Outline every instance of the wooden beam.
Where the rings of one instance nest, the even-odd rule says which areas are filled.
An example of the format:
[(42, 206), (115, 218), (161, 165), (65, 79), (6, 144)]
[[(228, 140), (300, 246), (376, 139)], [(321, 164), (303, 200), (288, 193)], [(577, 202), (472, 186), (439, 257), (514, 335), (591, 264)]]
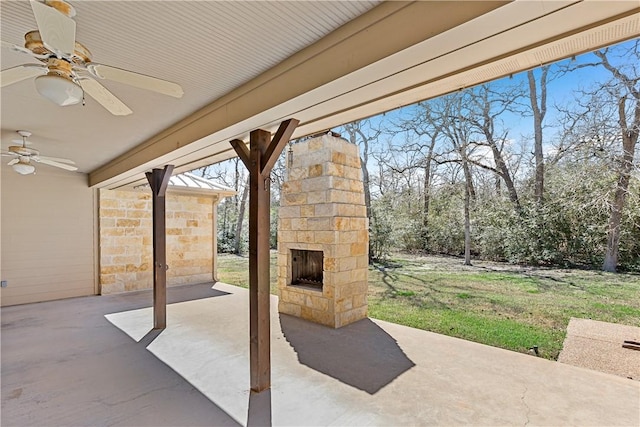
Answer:
[(152, 191), (153, 231), (153, 252), (154, 268), (153, 285), (154, 319), (154, 329), (162, 329), (166, 328), (166, 271), (168, 267), (166, 263), (166, 191), (174, 166), (172, 165), (166, 165), (164, 169), (153, 169), (152, 172), (147, 172), (146, 176)]
[(295, 119), (288, 119), (290, 120), (283, 121), (279, 127), (273, 139), (267, 148), (265, 153), (264, 153), (261, 173), (268, 175), (271, 171), (284, 147), (289, 141), (294, 131), (300, 122)]
[(250, 133), (250, 148), (248, 152), (245, 144), (237, 139), (230, 142), (249, 171), (249, 282), (250, 314), (250, 383), (252, 392), (260, 392), (270, 388), (271, 373), (270, 354), (270, 254), (269, 250), (270, 232), (270, 172), (273, 165), (269, 166), (269, 160), (278, 157), (286, 144), (299, 120), (292, 119), (282, 123), (273, 141), (269, 132), (264, 130), (255, 130)]
[(247, 169), (250, 169), (250, 153), (243, 141), (237, 139), (233, 139), (230, 143), (236, 152), (238, 156), (242, 161)]

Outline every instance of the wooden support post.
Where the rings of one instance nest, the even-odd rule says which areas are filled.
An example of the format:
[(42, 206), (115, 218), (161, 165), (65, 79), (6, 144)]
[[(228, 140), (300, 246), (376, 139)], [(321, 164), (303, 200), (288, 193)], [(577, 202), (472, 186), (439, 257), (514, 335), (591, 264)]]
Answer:
[(250, 150), (241, 140), (232, 140), (231, 144), (249, 171), (249, 284), (250, 306), (250, 382), (252, 391), (259, 392), (270, 388), (270, 261), (269, 248), (270, 226), (270, 172), (277, 159), (299, 122), (294, 118), (281, 123), (273, 141), (269, 132), (262, 130), (255, 130), (250, 133)]
[(152, 172), (147, 172), (146, 176), (152, 191), (153, 231), (153, 263), (154, 267), (153, 286), (154, 318), (154, 329), (162, 329), (166, 328), (166, 272), (168, 268), (166, 261), (166, 204), (165, 197), (166, 191), (174, 166), (172, 165), (166, 165), (164, 169), (153, 169)]
[(249, 210), (249, 272), (250, 294), (250, 325), (251, 389), (257, 392), (270, 388), (270, 312), (269, 231), (270, 189), (269, 174), (264, 175), (260, 172), (262, 156), (268, 146), (271, 136), (269, 132), (262, 130), (253, 130), (250, 135), (250, 151), (252, 167), (250, 171)]

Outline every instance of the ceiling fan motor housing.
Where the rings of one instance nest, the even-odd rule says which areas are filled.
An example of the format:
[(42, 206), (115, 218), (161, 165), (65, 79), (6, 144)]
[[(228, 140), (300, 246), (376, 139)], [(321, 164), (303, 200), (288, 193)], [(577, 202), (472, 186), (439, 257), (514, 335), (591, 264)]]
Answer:
[[(27, 142), (26, 139), (32, 135), (30, 131), (18, 130), (17, 132), (22, 138), (22, 146), (9, 146), (8, 151), (16, 155), (29, 157), (30, 156), (38, 156), (40, 151), (33, 149), (26, 146)], [(18, 142), (16, 139), (14, 142)]]
[(38, 156), (40, 152), (36, 150), (25, 146), (8, 146), (8, 151), (17, 155), (22, 156)]
[[(27, 32), (24, 36), (25, 40), (24, 47), (28, 49), (36, 55), (45, 55), (55, 58), (55, 54), (45, 47), (39, 31), (37, 30)], [(76, 40), (72, 58), (67, 58), (71, 61), (79, 65), (90, 63), (92, 59), (92, 55), (88, 48)], [(40, 60), (46, 63), (48, 58), (40, 59)]]
[(69, 18), (73, 18), (76, 14), (75, 9), (68, 3), (62, 0), (45, 0), (44, 3), (49, 6), (57, 10)]

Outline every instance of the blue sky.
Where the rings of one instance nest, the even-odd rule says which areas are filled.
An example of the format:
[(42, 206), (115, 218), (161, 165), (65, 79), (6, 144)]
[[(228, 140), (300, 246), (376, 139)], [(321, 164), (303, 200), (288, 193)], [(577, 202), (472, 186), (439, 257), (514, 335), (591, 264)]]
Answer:
[[(552, 65), (548, 76), (547, 95), (547, 113), (543, 123), (545, 144), (550, 145), (558, 131), (558, 113), (555, 105), (565, 105), (573, 103), (580, 89), (587, 90), (611, 79), (611, 73), (600, 66), (579, 68), (569, 73), (556, 75), (561, 66), (586, 64), (600, 61), (593, 53), (587, 53), (574, 58), (561, 61)], [(530, 116), (507, 112), (500, 117), (509, 131), (508, 138), (513, 140), (517, 144), (532, 139), (533, 131), (533, 120)], [(369, 119), (374, 127), (380, 124), (388, 123), (408, 114), (413, 106), (407, 106)], [(527, 71), (516, 74), (488, 83), (495, 87), (523, 84), (528, 89)], [(614, 65), (629, 64), (627, 58), (621, 58), (610, 55), (609, 59)], [(634, 40), (620, 43), (620, 47), (631, 46)], [(540, 74), (541, 70), (540, 68), (533, 70), (537, 78)], [(525, 98), (521, 102), (529, 106), (529, 99)]]
[[(561, 61), (553, 65), (549, 74), (548, 89), (547, 114), (544, 123), (546, 144), (550, 144), (551, 139), (557, 131), (554, 127), (557, 121), (557, 112), (554, 105), (564, 105), (572, 103), (579, 89), (588, 89), (599, 83), (606, 82), (611, 78), (611, 74), (602, 67), (584, 67), (558, 77), (553, 77), (560, 65), (573, 64), (585, 64), (599, 60), (593, 53), (586, 53), (575, 58)], [(524, 140), (529, 140), (533, 133), (533, 121), (531, 117), (507, 113), (501, 117), (506, 127), (510, 129), (508, 138), (519, 144)], [(413, 106), (408, 106), (370, 118), (373, 126), (390, 122), (406, 114)], [(490, 83), (492, 85), (511, 85), (522, 83), (527, 87), (527, 76), (525, 71), (509, 77), (503, 78)], [(628, 59), (610, 57), (612, 63), (617, 64), (624, 63)], [(635, 40), (631, 40), (620, 44), (621, 47), (630, 46)], [(537, 69), (533, 71), (538, 76), (541, 69)], [(529, 102), (527, 97), (523, 102)], [(222, 164), (217, 167), (225, 168)]]

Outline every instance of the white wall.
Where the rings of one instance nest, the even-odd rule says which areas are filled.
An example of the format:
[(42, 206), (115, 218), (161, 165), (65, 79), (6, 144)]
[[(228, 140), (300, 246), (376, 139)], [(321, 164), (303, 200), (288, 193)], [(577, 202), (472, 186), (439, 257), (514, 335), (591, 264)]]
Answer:
[(96, 192), (88, 187), (87, 175), (54, 169), (43, 165), (37, 165), (37, 174), (21, 176), (6, 165), (5, 157), (0, 168), (0, 279), (8, 281), (8, 286), (0, 289), (0, 305), (11, 305), (71, 297), (97, 294), (96, 255)]

